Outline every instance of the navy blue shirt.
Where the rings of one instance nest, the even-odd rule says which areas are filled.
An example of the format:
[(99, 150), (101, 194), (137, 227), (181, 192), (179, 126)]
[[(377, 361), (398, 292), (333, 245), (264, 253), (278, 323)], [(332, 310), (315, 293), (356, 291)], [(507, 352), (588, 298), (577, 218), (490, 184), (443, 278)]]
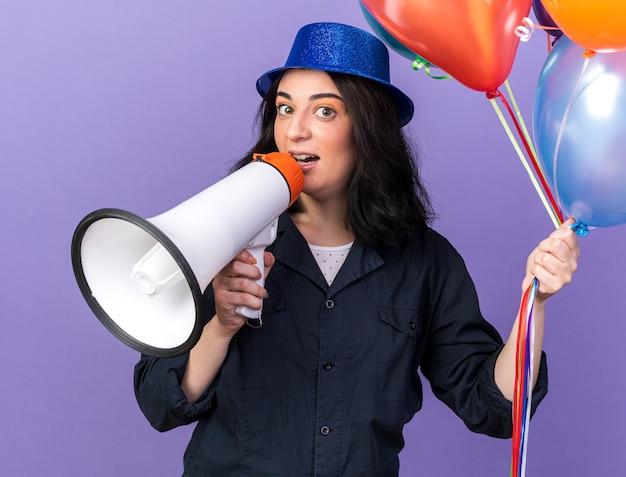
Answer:
[[(404, 246), (368, 246), (355, 242), (332, 285), (327, 284), (306, 243), (287, 214), (280, 217), (278, 238), (271, 248), (276, 260), (265, 284), (270, 296), (264, 302), (264, 325), (257, 329), (244, 326), (233, 339), (218, 378), (197, 402), (188, 404), (180, 386), (188, 355), (168, 359), (143, 356), (135, 368), (135, 391), (140, 407), (152, 425), (160, 431), (199, 421), (184, 457), (185, 476), (325, 477), (336, 476), (397, 476), (399, 467), (398, 455), (403, 446), (402, 428), (422, 406), (422, 388), (418, 368), (429, 381), (435, 395), (449, 406), (473, 431), (499, 437), (511, 436), (511, 404), (502, 396), (494, 382), (494, 364), (503, 342), (495, 329), (481, 317), (474, 287), (461, 257), (447, 240), (429, 228)], [(532, 404), (536, 406), (548, 390), (544, 355)], [(212, 309), (211, 287), (206, 296)]]

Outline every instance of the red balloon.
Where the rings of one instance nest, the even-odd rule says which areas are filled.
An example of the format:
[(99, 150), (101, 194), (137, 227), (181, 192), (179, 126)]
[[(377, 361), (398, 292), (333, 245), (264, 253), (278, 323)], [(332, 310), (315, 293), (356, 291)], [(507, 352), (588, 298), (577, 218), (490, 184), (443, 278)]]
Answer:
[(407, 48), (443, 70), (468, 87), (480, 91), (494, 91), (505, 81), (511, 70), (519, 41), (515, 29), (530, 12), (533, 0), (362, 0), (363, 4), (383, 28)]

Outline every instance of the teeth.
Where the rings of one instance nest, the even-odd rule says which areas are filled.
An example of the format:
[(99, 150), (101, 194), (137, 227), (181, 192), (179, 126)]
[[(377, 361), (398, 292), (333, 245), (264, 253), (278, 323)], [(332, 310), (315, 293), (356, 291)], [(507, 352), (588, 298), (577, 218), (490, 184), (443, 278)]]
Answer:
[(317, 156), (305, 154), (294, 154), (291, 156), (299, 162), (309, 162), (314, 160), (317, 159)]

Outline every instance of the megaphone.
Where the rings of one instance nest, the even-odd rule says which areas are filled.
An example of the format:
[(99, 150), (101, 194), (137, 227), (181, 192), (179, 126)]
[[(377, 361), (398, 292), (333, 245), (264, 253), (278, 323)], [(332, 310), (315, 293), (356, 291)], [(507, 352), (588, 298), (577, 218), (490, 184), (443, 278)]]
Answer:
[[(106, 328), (125, 344), (142, 353), (159, 357), (174, 357), (189, 351), (199, 339), (205, 320), (206, 310), (202, 295), (216, 274), (242, 250), (247, 249), (254, 255), (263, 274), (263, 251), (275, 240), (278, 218), (295, 200), (302, 190), (305, 179), (300, 167), (289, 153), (271, 153), (266, 155), (255, 154), (251, 162), (203, 191), (162, 214), (146, 219), (127, 211), (109, 208), (97, 210), (89, 214), (78, 224), (72, 239), (71, 256), (74, 273), (81, 292), (93, 312)], [(240, 307), (236, 311), (249, 319), (250, 324), (260, 326), (261, 311)]]

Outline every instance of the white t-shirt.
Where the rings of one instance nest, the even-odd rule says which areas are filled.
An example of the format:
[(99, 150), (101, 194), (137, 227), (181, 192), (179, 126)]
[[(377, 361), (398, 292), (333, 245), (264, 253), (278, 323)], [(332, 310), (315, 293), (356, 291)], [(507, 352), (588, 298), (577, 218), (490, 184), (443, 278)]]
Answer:
[(314, 257), (328, 284), (331, 285), (339, 270), (345, 261), (353, 242), (340, 246), (328, 247), (308, 244)]

